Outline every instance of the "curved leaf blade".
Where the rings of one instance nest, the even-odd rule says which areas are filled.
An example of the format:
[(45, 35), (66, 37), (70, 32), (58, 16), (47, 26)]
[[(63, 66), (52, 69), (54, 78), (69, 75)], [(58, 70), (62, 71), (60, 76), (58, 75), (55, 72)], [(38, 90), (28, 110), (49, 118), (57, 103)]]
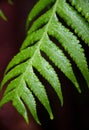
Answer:
[(61, 105), (63, 105), (63, 98), (61, 90), (61, 86), (57, 75), (55, 71), (49, 63), (43, 58), (42, 58), (40, 54), (39, 54), (37, 58), (36, 56), (34, 63), (33, 61), (33, 65), (40, 73), (51, 85), (57, 94), (61, 102)]
[(53, 116), (51, 108), (49, 102), (46, 92), (44, 87), (37, 77), (34, 73), (32, 67), (29, 67), (29, 69), (27, 73), (26, 74), (25, 79), (27, 83), (31, 90), (43, 105), (48, 112), (50, 116), (50, 119), (53, 119)]
[(28, 16), (26, 24), (26, 28), (28, 29), (30, 22), (43, 10), (48, 6), (54, 2), (54, 0), (39, 0), (32, 10), (31, 11), (29, 15)]
[(69, 60), (67, 58), (63, 53), (61, 49), (56, 46), (55, 43), (54, 43), (51, 41), (50, 40), (47, 36), (44, 41), (45, 41), (41, 48), (42, 48), (42, 51), (44, 51), (51, 61), (67, 76), (67, 78), (69, 78), (76, 87), (79, 92), (81, 92), (80, 87), (79, 89), (79, 85), (77, 81), (73, 71), (72, 68), (71, 64)]
[(80, 11), (84, 17), (85, 15), (85, 17), (89, 23), (89, 1), (87, 0), (69, 0), (74, 7), (75, 5), (75, 7), (79, 13)]
[[(89, 72), (87, 63), (86, 58), (84, 54), (84, 51), (81, 45), (80, 43), (79, 45), (79, 42), (76, 38), (71, 32), (68, 32), (70, 31), (59, 23), (57, 22), (54, 23), (52, 23), (49, 31), (49, 34), (56, 38), (59, 42), (70, 55), (81, 71), (87, 83), (87, 84), (89, 88)], [(51, 31), (52, 30), (54, 31)]]

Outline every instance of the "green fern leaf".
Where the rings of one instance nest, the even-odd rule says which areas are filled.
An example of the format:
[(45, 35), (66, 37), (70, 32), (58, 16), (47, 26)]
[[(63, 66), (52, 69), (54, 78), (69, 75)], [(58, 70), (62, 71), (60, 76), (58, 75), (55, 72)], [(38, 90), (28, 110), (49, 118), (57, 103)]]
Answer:
[(89, 73), (87, 64), (86, 59), (83, 52), (84, 52), (84, 51), (80, 44), (79, 43), (79, 42), (76, 38), (76, 37), (72, 35), (72, 33), (67, 30), (69, 29), (67, 29), (60, 24), (61, 23), (55, 22), (53, 24), (52, 23), (49, 31), (49, 34), (55, 37), (65, 49), (66, 50), (67, 50), (70, 55), (73, 59), (81, 71), (87, 83), (87, 84), (89, 88)]
[[(64, 0), (39, 0), (30, 13), (27, 19), (26, 27), (27, 31), (27, 35), (20, 49), (20, 51), (12, 60), (7, 67), (3, 80), (1, 84), (1, 90), (5, 84), (8, 83), (8, 85), (5, 91), (2, 99), (0, 102), (0, 107), (1, 107), (6, 103), (10, 101), (12, 101), (13, 106), (16, 108), (19, 113), (23, 116), (27, 123), (29, 119), (28, 118), (27, 111), (25, 105), (27, 106), (32, 114), (36, 121), (40, 124), (40, 122), (37, 114), (35, 97), (39, 98), (38, 99), (48, 112), (50, 116), (51, 119), (53, 119), (53, 116), (50, 104), (45, 87), (37, 74), (34, 70), (36, 69), (36, 70), (42, 77), (44, 79), (47, 81), (56, 93), (60, 100), (62, 106), (63, 104), (63, 99), (60, 80), (58, 76), (54, 66), (55, 66), (62, 71), (67, 78), (73, 83), (73, 87), (74, 85), (80, 93), (81, 91), (79, 85), (79, 84), (73, 71), (71, 60), (66, 56), (65, 52), (69, 54), (72, 59), (75, 63), (78, 68), (80, 69), (81, 73), (85, 79), (88, 86), (89, 88), (89, 71), (86, 57), (85, 56), (84, 50), (82, 46), (80, 41), (78, 40), (79, 36), (89, 47), (89, 29), (88, 16), (87, 14), (89, 13), (88, 9), (85, 9), (86, 5), (82, 6), (80, 1), (78, 2), (70, 0), (69, 0), (78, 10), (76, 10), (69, 4)], [(81, 13), (79, 13), (78, 5), (80, 2), (81, 8)], [(69, 26), (65, 26), (61, 21), (61, 19), (65, 21), (65, 23)], [(75, 32), (71, 32), (70, 28), (72, 28)], [(85, 18), (81, 16), (84, 14)], [(42, 51), (43, 52), (45, 56), (42, 55)], [(40, 14), (44, 11), (46, 11), (42, 14)], [(60, 48), (63, 47), (63, 50)]]
[(39, 0), (32, 10), (28, 16), (26, 24), (26, 27), (28, 30), (29, 24), (37, 15), (39, 15), (40, 12), (51, 5), (55, 0)]
[[(85, 41), (86, 45), (87, 43), (89, 47), (89, 23), (86, 22), (86, 18), (85, 20), (77, 11), (72, 8), (74, 7), (69, 6), (69, 4), (64, 1), (66, 0), (60, 0), (58, 6), (57, 12), (60, 17), (64, 19), (63, 20), (68, 24), (69, 27), (70, 25), (73, 30), (74, 28), (75, 33), (78, 34), (79, 37), (81, 37), (81, 39)], [(86, 36), (85, 34), (86, 31)]]
[(75, 5), (75, 9), (76, 8), (78, 12), (80, 12), (87, 20), (89, 23), (89, 0), (69, 0), (69, 1), (74, 7)]
[[(20, 99), (22, 94), (22, 98), (24, 94), (23, 95), (22, 90), (24, 93), (25, 86), (27, 87), (26, 90), (29, 87), (38, 98), (40, 101), (44, 106), (46, 108), (50, 115), (51, 120), (53, 117), (49, 103), (48, 98), (45, 91), (44, 87), (41, 83), (37, 77), (34, 73), (32, 67), (31, 68), (32, 61), (27, 60), (29, 61), (27, 61), (26, 62), (16, 66), (16, 67), (7, 73), (4, 78), (2, 82), (2, 83), (1, 87), (3, 85), (9, 80), (13, 78), (15, 78), (15, 79), (11, 81), (7, 88), (5, 92), (5, 96), (0, 103), (0, 107), (1, 106), (3, 105), (3, 101), (4, 103), (6, 99), (7, 101), (8, 94), (9, 92), (9, 96), (11, 92), (12, 94), (12, 91), (15, 91), (16, 95), (18, 91), (18, 95), (17, 95)], [(16, 99), (15, 100), (14, 96), (17, 97), (16, 96), (13, 92), (12, 96), (13, 95), (7, 102), (10, 100), (13, 102), (15, 102)], [(27, 117), (24, 116), (24, 113), (22, 113), (21, 112), (24, 112), (22, 111), (20, 112), (19, 110), (19, 112), (22, 114), (26, 121), (27, 121)], [(32, 115), (34, 115), (34, 118), (37, 119), (37, 115), (33, 112)], [(20, 104), (18, 109), (18, 106), (15, 106), (17, 110), (21, 109), (20, 106), (21, 108)], [(33, 106), (33, 105), (30, 106), (33, 111)], [(23, 100), (24, 100), (28, 101), (28, 97), (27, 100), (23, 98)], [(20, 55), (19, 53), (17, 56), (16, 59), (18, 56), (19, 55)], [(25, 85), (24, 87), (24, 84), (27, 84), (27, 86)], [(13, 63), (14, 62), (10, 63), (13, 64)], [(29, 89), (28, 93), (30, 91)], [(28, 104), (30, 103), (28, 102), (27, 102)], [(39, 122), (39, 120), (36, 121)], [(17, 61), (18, 63), (18, 58)], [(13, 89), (12, 87), (13, 85)], [(20, 90), (21, 88), (21, 92)], [(31, 101), (31, 98), (30, 99)]]
[[(20, 75), (19, 77), (12, 81), (8, 86), (4, 94), (4, 97), (0, 103), (0, 107), (1, 106), (6, 103), (10, 101), (12, 101), (13, 105), (22, 116), (23, 116), (27, 123), (28, 123), (28, 118), (26, 109), (24, 105), (24, 103), (28, 106), (29, 109), (35, 119), (38, 123), (40, 123), (37, 115), (36, 109), (36, 105), (35, 100), (31, 92), (27, 87), (26, 82), (25, 84), (24, 79), (22, 82), (22, 78)], [(24, 102), (23, 104), (22, 99)]]

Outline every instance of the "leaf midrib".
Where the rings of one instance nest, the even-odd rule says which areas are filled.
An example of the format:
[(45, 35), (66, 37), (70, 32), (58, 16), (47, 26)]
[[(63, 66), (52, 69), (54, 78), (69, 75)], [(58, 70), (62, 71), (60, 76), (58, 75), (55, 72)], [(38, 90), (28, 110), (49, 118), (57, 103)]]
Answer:
[(54, 5), (53, 9), (52, 14), (47, 24), (44, 32), (42, 37), (38, 43), (37, 49), (36, 50), (33, 55), (29, 60), (28, 63), (29, 61), (28, 67), (27, 67), (25, 72), (23, 74), (23, 79), (24, 77), (24, 76), (27, 72), (29, 68), (29, 65), (32, 65), (33, 61), (35, 58), (36, 55), (37, 57), (41, 44), (43, 43), (45, 36), (47, 33), (49, 27), (53, 18), (54, 14), (55, 14), (58, 2), (58, 0), (57, 0)]
[(27, 73), (29, 69), (29, 66), (32, 66), (33, 61), (35, 58), (35, 56), (39, 55), (39, 51), (40, 47), (43, 42), (46, 35), (48, 31), (48, 29), (50, 25), (56, 11), (57, 5), (59, 0), (56, 0), (56, 1), (53, 7), (52, 15), (51, 15), (49, 20), (46, 26), (45, 30), (41, 39), (39, 40), (38, 45), (32, 57), (27, 61), (28, 63), (27, 67), (25, 71), (22, 75), (18, 86), (16, 89), (17, 93), (18, 93), (19, 86), (20, 86), (22, 81), (23, 81), (25, 76)]

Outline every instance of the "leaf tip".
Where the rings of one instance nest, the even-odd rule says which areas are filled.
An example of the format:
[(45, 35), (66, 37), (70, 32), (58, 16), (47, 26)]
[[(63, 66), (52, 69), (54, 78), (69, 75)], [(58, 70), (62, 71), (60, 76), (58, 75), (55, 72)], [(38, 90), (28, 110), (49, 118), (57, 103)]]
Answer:
[(41, 124), (39, 120), (38, 119), (37, 122), (40, 126)]
[(51, 112), (50, 117), (50, 119), (53, 120), (54, 118), (53, 114)]
[(25, 116), (24, 118), (27, 124), (28, 125), (29, 125), (29, 121), (28, 116)]
[(75, 81), (75, 85), (79, 93), (81, 93), (81, 90), (78, 83), (76, 82)]
[(61, 102), (61, 106), (63, 107), (63, 99)]

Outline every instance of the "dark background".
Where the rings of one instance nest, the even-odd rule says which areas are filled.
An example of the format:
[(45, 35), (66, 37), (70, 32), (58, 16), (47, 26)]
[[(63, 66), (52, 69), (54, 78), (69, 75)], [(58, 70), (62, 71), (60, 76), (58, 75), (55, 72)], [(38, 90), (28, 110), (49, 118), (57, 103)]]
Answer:
[[(37, 99), (37, 102), (38, 114), (42, 124), (42, 126), (37, 125), (29, 112), (29, 116), (30, 121), (29, 125), (27, 125), (24, 120), (12, 106), (11, 103), (4, 105), (3, 109), (0, 110), (0, 130), (46, 130), (50, 129), (57, 130), (81, 130), (79, 129), (89, 130), (89, 91), (83, 78), (79, 72), (78, 74), (78, 71), (76, 67), (74, 67), (77, 76), (80, 84), (81, 86), (82, 92), (83, 93), (79, 94), (69, 80), (67, 80), (65, 76), (61, 73), (60, 74), (61, 81), (62, 85), (62, 89), (64, 98), (64, 106), (62, 107), (61, 108), (60, 103), (55, 93), (51, 88), (47, 89), (53, 111), (55, 117), (53, 121), (50, 120), (48, 115), (47, 113)], [(3, 21), (0, 17), (0, 83), (2, 79), (4, 71), (8, 63), (17, 52), (18, 52), (21, 45), (25, 37), (25, 21), (28, 13), (36, 2), (36, 0), (16, 0), (14, 1), (14, 5), (9, 5), (6, 0), (0, 0), (0, 9), (2, 9), (7, 17), (8, 21), (7, 22)], [(83, 45), (84, 46), (88, 62), (89, 62), (89, 57), (88, 59), (89, 53), (89, 49), (87, 46)]]

